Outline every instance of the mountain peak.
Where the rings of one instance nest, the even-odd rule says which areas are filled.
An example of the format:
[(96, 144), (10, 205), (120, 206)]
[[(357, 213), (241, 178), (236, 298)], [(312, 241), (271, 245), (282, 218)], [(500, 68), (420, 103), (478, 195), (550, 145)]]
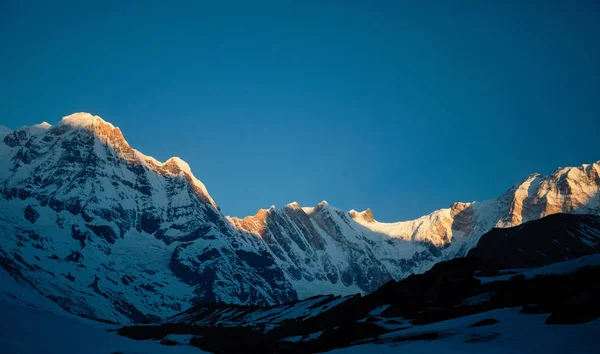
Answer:
[(331, 210), (331, 206), (329, 204), (326, 200), (323, 200), (315, 206), (312, 210), (315, 211), (319, 212), (323, 210)]
[(188, 163), (181, 159), (181, 158), (175, 156), (170, 158), (163, 164), (170, 166), (175, 166), (179, 168), (179, 170), (180, 170), (191, 175), (192, 175), (191, 169)]
[(45, 121), (43, 122), (32, 126), (35, 128), (42, 129), (48, 129), (53, 126), (52, 125)]
[(355, 209), (349, 211), (350, 216), (355, 220), (357, 219), (361, 219), (367, 222), (373, 222), (377, 221), (375, 220), (371, 209), (367, 207), (367, 209), (361, 212), (357, 212)]
[(329, 206), (329, 203), (325, 200), (322, 201), (316, 205), (316, 207), (321, 208)]
[(284, 206), (284, 208), (298, 210), (296, 209), (301, 209), (301, 207), (296, 201), (292, 201), (294, 202), (289, 203)]
[[(262, 215), (267, 215), (272, 213), (276, 211), (276, 209), (275, 205), (271, 205), (270, 207), (266, 209), (262, 208), (258, 210), (256, 214), (253, 216), (256, 217)], [(252, 218), (252, 216), (247, 216), (248, 219), (248, 217)]]
[(108, 125), (112, 129), (116, 128), (110, 123), (105, 121), (100, 117), (93, 115), (89, 113), (85, 112), (79, 112), (63, 117), (59, 124), (60, 125), (67, 125), (75, 127), (87, 127), (95, 125)]

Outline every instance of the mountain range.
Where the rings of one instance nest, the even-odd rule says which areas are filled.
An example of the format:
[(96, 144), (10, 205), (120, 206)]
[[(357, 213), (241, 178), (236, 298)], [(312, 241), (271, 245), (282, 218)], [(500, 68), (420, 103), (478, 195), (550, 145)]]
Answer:
[[(377, 222), (371, 210), (344, 212), (324, 201), (311, 208), (292, 203), (279, 208), (260, 209), (255, 215), (242, 218), (226, 216), (204, 186), (192, 173), (189, 165), (175, 156), (163, 163), (132, 148), (119, 129), (99, 117), (86, 113), (77, 113), (63, 118), (55, 127), (45, 123), (13, 130), (0, 127), (0, 264), (12, 277), (67, 311), (82, 317), (116, 323), (140, 323), (157, 321), (178, 313), (194, 305), (217, 302), (241, 305), (277, 305), (322, 294), (347, 295), (373, 292), (385, 283), (428, 271), (437, 263), (464, 256), (476, 247), (482, 235), (495, 228), (513, 227), (557, 213), (600, 215), (600, 162), (574, 167), (559, 168), (547, 176), (532, 174), (497, 198), (481, 202), (457, 203), (414, 220), (391, 223)], [(0, 292), (10, 295), (13, 289), (0, 285)], [(560, 255), (564, 260), (575, 257), (567, 252)]]
[[(197, 305), (159, 324), (126, 326), (119, 329), (118, 334), (137, 340), (158, 341), (164, 345), (183, 347), (187, 345), (216, 353), (316, 353), (333, 351), (342, 353), (401, 352), (455, 353), (459, 352), (528, 353), (542, 352), (553, 353), (597, 353), (596, 337), (600, 332), (600, 285), (596, 280), (600, 274), (600, 216), (558, 213), (511, 228), (495, 228), (481, 237), (480, 242), (463, 257), (440, 262), (422, 274), (414, 274), (399, 281), (390, 281), (364, 297), (359, 294), (345, 296), (321, 295), (281, 305), (262, 307), (212, 303)], [(223, 340), (234, 337), (236, 341)]]

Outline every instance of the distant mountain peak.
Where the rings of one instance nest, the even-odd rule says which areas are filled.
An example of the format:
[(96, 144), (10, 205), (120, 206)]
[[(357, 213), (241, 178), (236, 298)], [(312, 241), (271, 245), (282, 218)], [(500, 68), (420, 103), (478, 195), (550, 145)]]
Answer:
[(371, 209), (367, 207), (367, 209), (361, 212), (357, 212), (357, 211), (353, 209), (354, 210), (349, 211), (350, 216), (355, 220), (360, 219), (366, 222), (373, 222), (377, 221), (375, 220)]
[(42, 129), (48, 129), (52, 127), (52, 125), (45, 121), (43, 122), (32, 126), (35, 128)]
[(283, 209), (292, 210), (301, 210), (301, 206), (295, 201), (290, 203), (289, 203), (283, 206)]

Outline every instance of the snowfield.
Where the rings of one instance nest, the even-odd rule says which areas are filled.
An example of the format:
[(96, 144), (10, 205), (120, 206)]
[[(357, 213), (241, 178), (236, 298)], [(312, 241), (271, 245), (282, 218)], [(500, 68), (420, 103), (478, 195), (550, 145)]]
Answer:
[[(115, 326), (106, 325), (91, 321), (86, 321), (80, 318), (76, 319), (27, 306), (21, 306), (0, 300), (0, 312), (2, 316), (0, 323), (0, 354), (39, 354), (43, 353), (54, 354), (109, 354), (113, 353), (132, 354), (199, 354), (206, 353), (190, 345), (166, 346), (162, 345), (157, 341), (138, 341), (123, 337), (114, 332)], [(181, 337), (176, 338), (183, 342)]]
[[(538, 315), (524, 314), (517, 309), (501, 309), (432, 324), (414, 327), (385, 334), (380, 337), (382, 342), (390, 342), (379, 344), (367, 344), (338, 349), (328, 352), (333, 354), (392, 353), (411, 353), (434, 354), (467, 353), (504, 354), (508, 353), (525, 354), (545, 353), (550, 354), (576, 353), (581, 354), (593, 354), (598, 353), (598, 338), (600, 334), (600, 319), (588, 323), (572, 325), (550, 325), (544, 323), (548, 315)], [(499, 323), (485, 326), (468, 328), (474, 324), (488, 318), (495, 318)], [(421, 336), (425, 338), (430, 338), (436, 334), (438, 339), (418, 339), (406, 341), (407, 337), (417, 338)]]

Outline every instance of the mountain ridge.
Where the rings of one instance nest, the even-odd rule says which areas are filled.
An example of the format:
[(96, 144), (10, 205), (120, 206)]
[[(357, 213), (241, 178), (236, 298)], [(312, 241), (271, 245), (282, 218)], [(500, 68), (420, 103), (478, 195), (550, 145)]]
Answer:
[[(416, 274), (398, 281), (390, 281), (368, 295), (338, 296), (322, 295), (269, 308), (220, 304), (199, 304), (154, 326), (126, 327), (119, 330), (119, 334), (138, 339), (156, 339), (179, 333), (192, 333), (198, 336), (193, 345), (211, 352), (263, 352), (268, 353), (291, 352), (295, 353), (318, 352), (370, 343), (374, 345), (370, 352), (386, 348), (382, 343), (415, 342), (425, 339), (444, 347), (444, 338), (459, 337), (466, 343), (462, 351), (470, 351), (481, 335), (474, 335), (473, 328), (493, 326), (492, 331), (498, 331), (498, 324), (513, 322), (504, 316), (495, 317), (504, 310), (519, 315), (519, 321), (533, 316), (538, 323), (550, 325), (565, 324), (599, 323), (600, 307), (595, 299), (600, 292), (600, 288), (595, 280), (600, 273), (600, 215), (591, 215), (558, 213), (511, 228), (496, 228), (483, 235), (479, 244), (464, 257), (441, 262), (422, 274)], [(218, 339), (235, 333), (240, 340), (235, 342), (224, 342)], [(497, 338), (500, 343), (519, 336), (517, 329), (508, 337)], [(495, 333), (483, 342), (496, 340)], [(453, 322), (463, 323), (460, 326), (447, 325)], [(406, 332), (419, 333), (423, 335), (415, 336)]]
[(177, 157), (161, 162), (132, 148), (119, 129), (99, 117), (84, 113), (77, 113), (66, 117), (54, 127), (47, 124), (0, 131), (0, 214), (1, 263), (5, 268), (17, 271), (43, 294), (73, 313), (118, 322), (148, 322), (160, 315), (174, 314), (193, 303), (214, 301), (250, 305), (276, 304), (326, 293), (341, 295), (371, 292), (387, 281), (426, 271), (438, 262), (464, 255), (477, 244), (479, 237), (493, 228), (513, 226), (559, 212), (600, 214), (600, 163), (557, 169), (551, 176), (531, 175), (497, 198), (481, 202), (457, 203), (413, 220), (390, 223), (377, 222), (370, 210), (345, 212), (324, 201), (313, 207), (303, 207), (294, 202), (279, 208), (260, 209), (255, 215), (241, 218), (225, 216), (204, 185), (193, 174), (189, 165)]

